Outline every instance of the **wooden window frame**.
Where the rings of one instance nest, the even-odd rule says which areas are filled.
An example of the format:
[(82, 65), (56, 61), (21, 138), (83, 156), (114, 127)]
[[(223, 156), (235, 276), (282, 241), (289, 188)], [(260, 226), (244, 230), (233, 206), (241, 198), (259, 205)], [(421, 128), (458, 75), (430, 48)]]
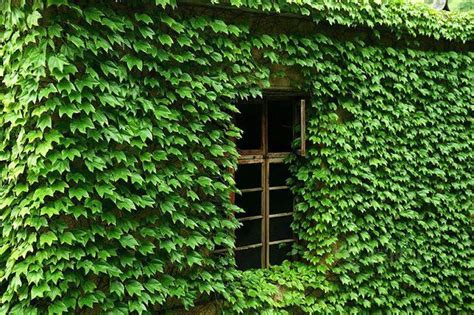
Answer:
[[(306, 113), (306, 98), (300, 94), (296, 95), (292, 95), (288, 93), (283, 93), (276, 96), (272, 95), (265, 95), (261, 102), (255, 103), (262, 107), (261, 132), (261, 147), (257, 150), (239, 150), (240, 155), (238, 161), (238, 165), (257, 164), (261, 165), (261, 182), (260, 187), (241, 189), (241, 193), (261, 191), (260, 215), (256, 215), (239, 218), (239, 222), (255, 220), (261, 220), (261, 242), (248, 245), (236, 247), (234, 252), (261, 247), (261, 268), (265, 268), (270, 266), (270, 246), (281, 244), (294, 242), (295, 238), (270, 241), (270, 219), (293, 216), (294, 205), (290, 211), (280, 213), (270, 214), (270, 191), (277, 190), (289, 189), (289, 185), (270, 187), (270, 165), (279, 163), (283, 164), (285, 159), (294, 152), (268, 152), (268, 132), (268, 119), (269, 101), (277, 99), (282, 97), (287, 98), (299, 98), (299, 115), (300, 135), (301, 144), (297, 154), (304, 156), (306, 153), (306, 127), (305, 123)], [(293, 116), (293, 139), (295, 136), (295, 127), (298, 123), (297, 106), (295, 106)], [(235, 199), (233, 194), (231, 198), (234, 203)]]

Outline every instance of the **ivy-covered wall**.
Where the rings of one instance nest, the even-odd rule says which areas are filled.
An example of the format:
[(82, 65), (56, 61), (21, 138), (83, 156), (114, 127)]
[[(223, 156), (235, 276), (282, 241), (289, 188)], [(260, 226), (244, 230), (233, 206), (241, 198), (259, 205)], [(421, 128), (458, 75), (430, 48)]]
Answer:
[[(471, 15), (442, 14), (409, 4), (342, 1), (306, 2), (232, 1), (228, 5), (241, 12), (234, 20), (220, 10), (213, 13), (166, 1), (131, 3), (104, 1), (33, 0), (2, 2), (0, 21), (0, 125), (0, 313), (155, 313), (210, 301), (216, 313), (328, 313), (373, 312), (472, 313), (472, 230), (474, 155), (473, 19)], [(212, 254), (216, 247), (232, 248), (234, 230), (239, 225), (232, 215), (239, 209), (230, 204), (229, 195), (235, 188), (230, 169), (236, 167), (237, 152), (233, 140), (240, 134), (232, 122), (237, 100), (259, 96), (279, 74), (273, 68), (298, 73), (295, 87), (312, 95), (308, 116), (308, 156), (289, 159), (294, 176), (290, 181), (298, 200), (293, 227), (298, 239), (295, 262), (260, 271), (240, 272), (234, 269), (233, 256)], [(291, 19), (302, 17), (315, 28), (326, 25), (321, 32), (268, 30), (254, 21), (260, 12), (274, 16), (279, 11)], [(351, 37), (330, 32), (332, 23), (351, 31)]]

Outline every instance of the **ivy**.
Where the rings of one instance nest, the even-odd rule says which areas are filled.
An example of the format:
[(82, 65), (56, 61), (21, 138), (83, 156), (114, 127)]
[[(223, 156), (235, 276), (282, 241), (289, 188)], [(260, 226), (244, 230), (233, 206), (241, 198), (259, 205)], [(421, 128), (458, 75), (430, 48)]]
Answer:
[[(388, 312), (472, 313), (472, 291), (470, 286), (473, 183), (473, 54), (466, 44), (437, 50), (436, 44), (472, 41), (472, 16), (437, 12), (411, 4), (341, 1), (229, 1), (222, 4), (243, 9), (308, 16), (313, 22), (366, 27), (375, 31), (385, 26), (398, 36), (431, 37), (434, 47), (417, 49), (400, 44), (395, 47), (367, 41), (362, 34), (347, 40), (325, 34), (259, 34), (247, 21), (191, 14), (174, 1), (148, 1), (116, 4), (105, 1), (2, 1), (0, 19), (0, 125), (0, 313), (69, 313), (73, 312), (154, 313), (179, 306), (188, 307), (216, 297), (223, 313), (299, 313)], [(265, 270), (238, 272), (231, 254), (214, 254), (216, 248), (233, 249), (237, 207), (231, 204), (228, 195), (236, 190), (230, 169), (235, 168), (238, 155), (233, 139), (240, 135), (231, 118), (239, 111), (235, 101), (259, 96), (277, 74), (271, 71), (275, 65), (296, 71), (303, 78), (291, 83), (312, 95), (308, 113), (308, 157), (293, 156), (289, 161), (293, 174), (291, 185), (297, 200), (293, 228), (298, 239), (293, 251), (299, 261)]]
[(226, 1), (212, 0), (213, 3), (227, 5), (231, 7), (250, 9), (257, 11), (270, 12), (281, 14), (289, 13), (304, 17), (308, 16), (311, 20), (317, 23), (323, 22), (332, 25), (343, 25), (349, 27), (363, 26), (373, 29), (384, 27), (399, 36), (406, 34), (416, 37), (427, 36), (436, 39), (445, 39), (465, 42), (474, 40), (474, 28), (471, 24), (473, 12), (457, 13), (450, 13), (429, 8), (420, 3), (402, 0), (362, 0), (358, 1), (344, 0), (309, 0), (287, 1), (281, 0), (277, 1), (267, 0), (241, 1)]
[(240, 274), (230, 285), (225, 302), (221, 306), (224, 314), (247, 313), (280, 314), (305, 314), (319, 312), (323, 310), (329, 310), (325, 305), (325, 301), (320, 298), (324, 293), (334, 290), (334, 285), (327, 280), (324, 274), (320, 272), (314, 267), (299, 263), (293, 263), (285, 262), (280, 266), (275, 266), (265, 270), (246, 271)]

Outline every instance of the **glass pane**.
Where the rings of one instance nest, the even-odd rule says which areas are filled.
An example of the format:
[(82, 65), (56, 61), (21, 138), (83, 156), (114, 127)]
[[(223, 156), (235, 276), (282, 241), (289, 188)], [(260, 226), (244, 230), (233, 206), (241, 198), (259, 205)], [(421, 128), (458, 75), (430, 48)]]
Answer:
[(292, 212), (293, 210), (293, 196), (290, 190), (288, 189), (284, 189), (282, 190), (271, 190), (270, 193), (270, 198), (269, 202), (270, 214), (282, 213), (287, 212)]
[(248, 192), (240, 194), (235, 193), (235, 204), (241, 208), (246, 212), (244, 213), (239, 213), (235, 216), (239, 218), (242, 217), (247, 217), (252, 216), (261, 215), (261, 203), (262, 191), (256, 192)]
[(280, 217), (274, 218), (270, 218), (270, 241), (275, 241), (287, 239), (291, 239), (292, 237), (292, 231), (290, 226), (293, 218), (291, 214), (290, 216)]
[(280, 99), (282, 100), (270, 101), (268, 104), (268, 152), (291, 152), (291, 147), (293, 136), (293, 129), (292, 131), (294, 106), (295, 100), (293, 99)]
[(254, 164), (244, 164), (238, 165), (235, 175), (236, 184), (239, 189), (252, 188), (258, 188), (262, 186), (261, 179), (261, 172), (262, 164), (258, 163)]
[(270, 168), (269, 181), (270, 187), (280, 186), (284, 186), (286, 185), (286, 181), (290, 176), (289, 167), (287, 164), (279, 163), (270, 163)]
[(255, 244), (261, 243), (262, 239), (261, 238), (261, 225), (262, 219), (255, 219), (257, 220), (244, 221), (240, 223), (243, 225), (239, 227), (236, 231), (236, 246), (238, 247)]
[(288, 260), (290, 258), (287, 253), (290, 253), (291, 249), (292, 243), (280, 243), (282, 244), (278, 244), (270, 245), (270, 264), (273, 265), (277, 265), (281, 264), (284, 260)]
[(261, 247), (257, 247), (255, 248), (247, 249), (243, 250), (239, 250), (235, 252), (235, 256), (237, 267), (238, 269), (242, 270), (246, 270), (254, 268), (261, 268)]
[(237, 140), (237, 148), (241, 150), (254, 150), (261, 149), (262, 129), (262, 114), (263, 108), (262, 104), (257, 104), (239, 104), (238, 107), (241, 113), (236, 115), (236, 124), (243, 132), (242, 138)]

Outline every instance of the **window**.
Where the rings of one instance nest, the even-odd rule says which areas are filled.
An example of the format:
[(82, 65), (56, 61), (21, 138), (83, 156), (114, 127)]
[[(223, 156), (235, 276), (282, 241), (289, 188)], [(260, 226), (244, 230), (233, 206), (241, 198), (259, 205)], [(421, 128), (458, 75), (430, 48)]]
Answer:
[(235, 119), (237, 126), (243, 130), (243, 137), (236, 142), (240, 155), (238, 168), (235, 173), (236, 184), (241, 193), (233, 195), (233, 201), (245, 211), (237, 215), (237, 219), (241, 222), (241, 227), (236, 230), (236, 246), (235, 255), (237, 266), (241, 269), (259, 268), (281, 263), (286, 257), (294, 240), (290, 226), (293, 216), (293, 196), (286, 182), (290, 174), (284, 160), (292, 151), (292, 143), (295, 138), (300, 138), (300, 146), (298, 153), (304, 155), (305, 151), (305, 132), (304, 124), (305, 108), (305, 101), (302, 97), (285, 95), (287, 96), (268, 96), (263, 99), (239, 104), (240, 113)]

